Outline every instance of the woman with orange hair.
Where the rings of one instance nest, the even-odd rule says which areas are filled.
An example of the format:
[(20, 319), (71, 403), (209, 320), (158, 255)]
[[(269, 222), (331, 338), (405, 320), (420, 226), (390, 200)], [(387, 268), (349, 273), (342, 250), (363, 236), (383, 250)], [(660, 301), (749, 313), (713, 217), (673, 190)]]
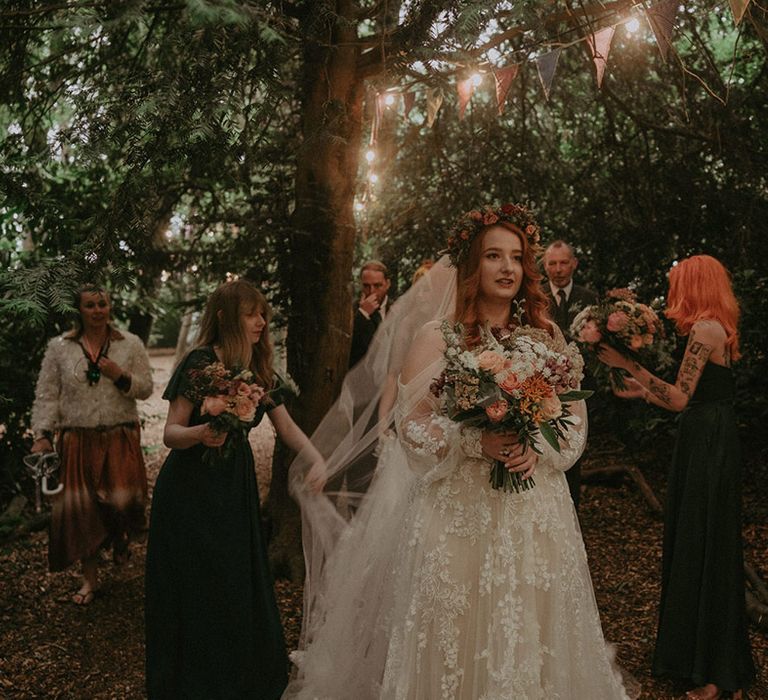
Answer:
[(730, 364), (740, 356), (737, 328), (739, 309), (727, 270), (712, 256), (698, 255), (683, 260), (670, 270), (666, 316), (675, 322), (678, 333), (689, 338), (675, 384), (666, 383), (634, 361), (603, 345), (599, 356), (605, 364), (628, 371), (627, 389), (614, 392), (624, 398), (642, 398), (657, 406), (681, 413), (669, 480), (665, 517), (660, 615), (653, 665), (653, 674), (691, 681), (696, 687), (685, 695), (692, 700), (715, 700), (726, 696), (741, 698), (755, 675), (746, 622), (741, 531), (741, 457), (734, 407), (734, 383)]

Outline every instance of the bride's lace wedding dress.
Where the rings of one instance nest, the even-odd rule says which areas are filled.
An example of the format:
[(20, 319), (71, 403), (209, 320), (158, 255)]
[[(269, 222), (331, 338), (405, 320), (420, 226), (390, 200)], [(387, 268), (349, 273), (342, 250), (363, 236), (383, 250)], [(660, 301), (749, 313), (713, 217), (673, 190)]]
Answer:
[[(570, 431), (560, 453), (543, 443), (535, 475), (535, 488), (515, 494), (493, 489), (489, 482), (490, 462), (481, 455), (478, 429), (464, 429), (444, 417), (428, 386), (441, 371), (442, 339), (433, 327), (432, 351), (424, 357), (419, 378), (399, 387), (395, 416), (397, 434), (382, 438), (376, 478), (360, 509), (342, 534), (325, 568), (311, 624), (305, 631), (305, 650), (296, 657), (299, 668), (285, 697), (362, 700), (370, 699), (415, 700), (621, 700), (628, 697), (603, 637), (582, 538), (563, 472), (579, 457), (585, 442), (585, 423), (582, 419)], [(582, 417), (582, 404), (574, 407)]]

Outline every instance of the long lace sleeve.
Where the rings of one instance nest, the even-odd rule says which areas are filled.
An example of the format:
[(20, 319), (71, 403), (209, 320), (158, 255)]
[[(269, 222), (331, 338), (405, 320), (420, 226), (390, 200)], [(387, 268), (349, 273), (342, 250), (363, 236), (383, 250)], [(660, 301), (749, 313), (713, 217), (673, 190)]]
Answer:
[(443, 414), (440, 400), (430, 392), (430, 385), (442, 369), (444, 342), (438, 323), (425, 326), (417, 335), (405, 364), (398, 388), (398, 398), (395, 414), (395, 423), (399, 439), (413, 471), (432, 480), (446, 476), (457, 465), (457, 458), (464, 457), (483, 458), (480, 443), (481, 429), (463, 427)]
[[(586, 405), (584, 400), (568, 403), (568, 409), (571, 415), (568, 419), (570, 426), (565, 432), (564, 438), (559, 441), (560, 452), (558, 452), (543, 439), (538, 440), (538, 445), (542, 452), (541, 461), (558, 470), (565, 471), (571, 468), (582, 454), (586, 445), (588, 423)], [(583, 368), (583, 360), (577, 346), (573, 343), (566, 343), (564, 336), (558, 327), (553, 324), (555, 349), (568, 356), (580, 372)]]

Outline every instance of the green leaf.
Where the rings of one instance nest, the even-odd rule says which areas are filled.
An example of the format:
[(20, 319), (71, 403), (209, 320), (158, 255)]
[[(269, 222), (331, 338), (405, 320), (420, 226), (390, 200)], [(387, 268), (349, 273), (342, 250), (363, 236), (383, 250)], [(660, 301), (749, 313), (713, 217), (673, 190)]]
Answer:
[(594, 392), (590, 390), (574, 390), (565, 393), (558, 396), (561, 402), (566, 403), (568, 402), (581, 400), (590, 398)]
[(542, 422), (538, 424), (539, 430), (546, 441), (560, 454), (560, 446), (555, 432), (548, 422)]

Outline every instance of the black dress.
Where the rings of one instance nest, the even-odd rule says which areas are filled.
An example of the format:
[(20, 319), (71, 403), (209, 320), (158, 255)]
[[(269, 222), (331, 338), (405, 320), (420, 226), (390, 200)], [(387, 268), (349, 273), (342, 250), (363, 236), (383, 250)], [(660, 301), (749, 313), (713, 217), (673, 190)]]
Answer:
[[(201, 445), (171, 451), (158, 476), (153, 495), (146, 568), (146, 666), (149, 699), (241, 699), (268, 700), (280, 698), (287, 682), (287, 655), (260, 523), (259, 500), (251, 450), (246, 439), (236, 438), (231, 458), (225, 464), (207, 464), (201, 459), (206, 448)], [(163, 398), (170, 400), (189, 393), (188, 370), (218, 361), (211, 347), (193, 350), (174, 372)], [(196, 405), (189, 425), (205, 422)], [(264, 416), (265, 408), (260, 406), (252, 425), (256, 425)]]
[(747, 631), (741, 529), (741, 453), (733, 404), (734, 384), (731, 369), (710, 362), (706, 364), (694, 394), (679, 418), (679, 429), (670, 472), (665, 517), (660, 616), (653, 666), (653, 674), (691, 680), (697, 687), (711, 682), (724, 690), (747, 688), (754, 678), (755, 672)]

